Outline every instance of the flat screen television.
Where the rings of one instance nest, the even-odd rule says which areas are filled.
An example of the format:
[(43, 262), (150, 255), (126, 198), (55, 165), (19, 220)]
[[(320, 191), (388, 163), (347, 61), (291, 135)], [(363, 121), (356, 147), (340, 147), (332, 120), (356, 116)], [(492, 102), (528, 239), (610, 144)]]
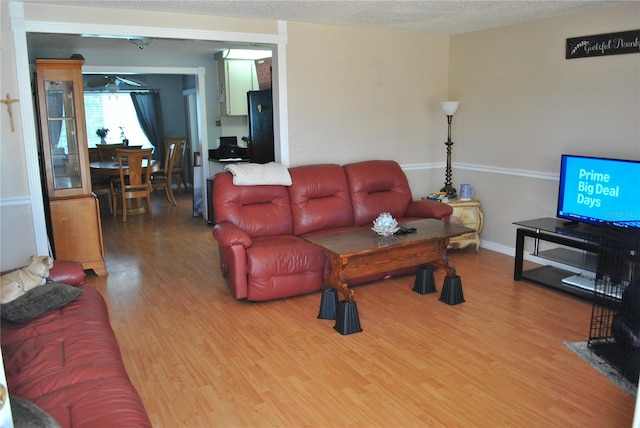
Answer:
[(557, 217), (574, 222), (631, 229), (635, 232), (640, 232), (640, 161), (614, 159), (563, 154), (561, 158), (557, 212)]

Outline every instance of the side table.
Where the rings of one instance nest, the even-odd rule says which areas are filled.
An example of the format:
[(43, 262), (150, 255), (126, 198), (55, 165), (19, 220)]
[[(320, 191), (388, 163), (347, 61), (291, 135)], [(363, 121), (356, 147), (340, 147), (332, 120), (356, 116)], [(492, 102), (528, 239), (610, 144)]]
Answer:
[(450, 238), (448, 249), (460, 249), (465, 248), (471, 244), (475, 244), (476, 253), (480, 250), (480, 234), (483, 224), (483, 214), (480, 202), (474, 199), (469, 200), (453, 199), (445, 203), (453, 207), (453, 212), (450, 218), (450, 223), (456, 224), (475, 229), (475, 232), (468, 233), (457, 237)]

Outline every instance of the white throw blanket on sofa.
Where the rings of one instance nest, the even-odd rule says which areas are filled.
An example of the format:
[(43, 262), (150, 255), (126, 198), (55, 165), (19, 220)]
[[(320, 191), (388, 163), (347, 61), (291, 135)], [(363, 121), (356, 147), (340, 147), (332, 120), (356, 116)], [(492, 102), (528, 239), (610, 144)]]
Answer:
[(233, 184), (237, 186), (264, 185), (277, 185), (292, 186), (292, 181), (287, 167), (279, 163), (272, 162), (265, 164), (248, 163), (242, 164), (232, 164), (226, 165), (224, 169), (231, 172), (233, 176)]

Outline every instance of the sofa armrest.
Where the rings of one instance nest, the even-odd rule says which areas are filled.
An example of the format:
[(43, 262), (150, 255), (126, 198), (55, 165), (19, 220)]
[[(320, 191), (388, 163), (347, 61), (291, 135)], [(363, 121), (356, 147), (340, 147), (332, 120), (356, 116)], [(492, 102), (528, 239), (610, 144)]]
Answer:
[(252, 239), (248, 234), (233, 224), (227, 223), (220, 224), (216, 224), (213, 229), (213, 236), (220, 245), (224, 247), (230, 247), (234, 245), (241, 245), (246, 248), (250, 247), (252, 244)]
[(409, 217), (434, 218), (439, 220), (448, 221), (453, 211), (452, 207), (444, 203), (424, 199), (426, 200), (419, 200), (411, 201), (407, 209), (406, 215)]
[(79, 262), (67, 260), (55, 260), (52, 268), (49, 273), (48, 280), (54, 282), (63, 283), (75, 286), (83, 285), (86, 275), (82, 266)]

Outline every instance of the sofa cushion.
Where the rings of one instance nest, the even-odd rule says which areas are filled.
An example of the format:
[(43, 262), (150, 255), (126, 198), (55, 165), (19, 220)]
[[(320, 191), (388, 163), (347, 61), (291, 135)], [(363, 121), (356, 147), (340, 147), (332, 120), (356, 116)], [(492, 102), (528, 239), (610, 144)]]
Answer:
[(405, 217), (412, 196), (406, 176), (396, 161), (374, 160), (348, 164), (343, 166), (347, 177), (353, 210), (355, 226), (370, 226), (375, 219), (380, 213), (389, 212), (395, 219), (401, 219)]
[[(58, 309), (47, 313), (25, 324), (17, 324), (2, 320), (0, 340), (9, 392), (29, 400), (39, 406), (65, 427), (79, 426), (96, 427), (128, 426), (147, 427), (151, 425), (139, 396), (130, 381), (120, 354), (120, 349), (110, 324), (105, 301), (95, 288), (87, 285), (79, 285), (84, 293), (72, 302)], [(80, 273), (84, 274), (79, 264)]]
[(13, 301), (5, 304), (0, 305), (0, 314), (3, 319), (17, 323), (24, 323), (32, 320), (52, 310), (57, 309), (69, 303), (74, 300), (82, 294), (83, 290), (73, 286), (61, 283), (50, 282), (43, 285), (33, 288)]
[(252, 237), (280, 235), (292, 234), (293, 228), (289, 195), (287, 187), (271, 185), (257, 186), (234, 186), (232, 174), (228, 172), (215, 174), (213, 185), (213, 198), (216, 223), (223, 223), (227, 222), (235, 225)]
[(251, 247), (247, 249), (247, 271), (248, 275), (247, 298), (256, 301), (287, 297), (313, 292), (320, 289), (323, 282), (325, 262), (325, 254), (323, 249), (307, 241), (292, 235), (255, 238)]
[(292, 184), (289, 188), (293, 221), (293, 234), (298, 235), (308, 234), (315, 231), (338, 228), (353, 225), (353, 216), (346, 176), (343, 169), (339, 165), (333, 164), (320, 164), (295, 167), (289, 170), (292, 180)]

